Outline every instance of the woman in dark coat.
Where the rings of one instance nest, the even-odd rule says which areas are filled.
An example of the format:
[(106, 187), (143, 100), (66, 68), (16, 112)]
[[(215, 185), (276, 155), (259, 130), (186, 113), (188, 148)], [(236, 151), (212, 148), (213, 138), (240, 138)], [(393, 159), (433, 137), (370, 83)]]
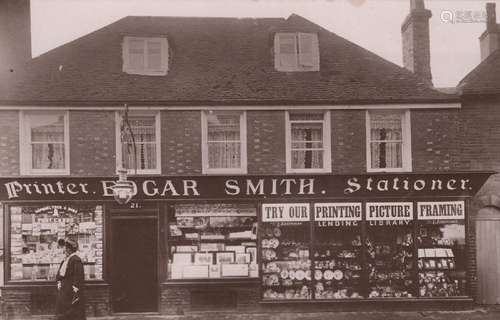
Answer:
[(82, 260), (75, 254), (78, 249), (78, 245), (76, 241), (70, 239), (66, 239), (65, 244), (65, 248), (66, 258), (60, 265), (56, 278), (57, 283), (56, 318), (58, 320), (85, 320), (84, 285), (84, 270)]

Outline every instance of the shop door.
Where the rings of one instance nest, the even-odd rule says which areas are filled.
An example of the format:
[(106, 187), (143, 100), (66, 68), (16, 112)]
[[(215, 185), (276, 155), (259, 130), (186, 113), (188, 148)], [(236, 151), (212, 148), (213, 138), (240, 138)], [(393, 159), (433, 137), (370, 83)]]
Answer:
[(150, 218), (136, 218), (129, 217), (125, 218), (114, 218), (112, 224), (111, 272), (112, 276), (112, 295), (113, 311), (117, 313), (124, 312), (154, 312), (158, 310), (157, 253), (157, 223), (156, 219)]
[(477, 255), (478, 295), (478, 303), (483, 304), (500, 304), (500, 214), (500, 210), (492, 207), (488, 207), (480, 210), (476, 219), (476, 233)]

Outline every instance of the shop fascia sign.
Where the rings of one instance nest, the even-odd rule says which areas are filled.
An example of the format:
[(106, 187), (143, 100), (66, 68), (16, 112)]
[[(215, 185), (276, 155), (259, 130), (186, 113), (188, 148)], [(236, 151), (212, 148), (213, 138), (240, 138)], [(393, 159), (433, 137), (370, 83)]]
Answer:
[[(358, 225), (358, 222), (363, 220), (362, 208), (364, 203), (358, 202), (331, 202), (325, 203), (321, 202), (313, 204), (313, 210), (312, 221), (317, 222), (319, 226), (343, 226), (347, 225), (354, 226)], [(408, 225), (415, 219), (414, 202), (365, 202), (365, 218), (369, 225)], [(465, 217), (465, 201), (461, 200), (455, 201), (434, 201), (416, 202), (416, 220), (463, 220)], [(306, 222), (311, 221), (310, 208), (310, 203), (266, 203), (262, 205), (262, 222)]]
[[(440, 196), (473, 196), (493, 172), (464, 172), (466, 173), (405, 174), (341, 175), (304, 175), (282, 176), (241, 176), (237, 177), (219, 176), (175, 177), (158, 176), (152, 177), (131, 177), (134, 187), (134, 200), (161, 199), (222, 199), (245, 198), (321, 198), (330, 197), (353, 198), (389, 197)], [(112, 188), (116, 182), (116, 178), (110, 177), (103, 178), (95, 177), (18, 177), (14, 178), (0, 178), (0, 201), (11, 200), (105, 200), (113, 198)]]

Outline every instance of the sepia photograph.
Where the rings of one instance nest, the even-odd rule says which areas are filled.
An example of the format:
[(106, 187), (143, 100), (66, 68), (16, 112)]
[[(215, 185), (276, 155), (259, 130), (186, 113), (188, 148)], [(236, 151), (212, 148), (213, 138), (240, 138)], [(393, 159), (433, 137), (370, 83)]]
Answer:
[(380, 319), (487, 320), (500, 319), (500, 35), (499, 0), (0, 0), (0, 320), (138, 320), (142, 319), (201, 320), (209, 318), (228, 320), (376, 320)]

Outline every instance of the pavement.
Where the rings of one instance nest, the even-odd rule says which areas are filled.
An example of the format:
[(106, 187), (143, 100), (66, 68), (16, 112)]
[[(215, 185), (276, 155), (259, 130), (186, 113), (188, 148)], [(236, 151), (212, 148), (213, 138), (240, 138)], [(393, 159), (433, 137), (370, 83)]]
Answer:
[[(301, 312), (293, 313), (243, 313), (213, 312), (207, 312), (191, 313), (186, 315), (164, 316), (153, 314), (128, 314), (103, 317), (88, 317), (87, 320), (189, 320), (205, 320), (209, 319), (218, 320), (320, 320), (413, 320), (500, 320), (500, 305), (489, 307), (478, 307), (469, 310), (453, 311), (415, 311), (387, 312), (383, 311), (371, 312), (323, 312), (305, 313)], [(29, 318), (29, 320), (40, 320), (51, 319), (50, 317)]]
[[(280, 313), (276, 312), (272, 313), (242, 313), (209, 311), (201, 312), (194, 312), (184, 315), (160, 315), (152, 313), (150, 314), (123, 314), (101, 317), (87, 317), (87, 320), (195, 320), (301, 320), (500, 320), (500, 304), (491, 306), (477, 306), (471, 309), (455, 311), (388, 311), (322, 312), (286, 312)], [(44, 315), (46, 316), (35, 316), (28, 318), (23, 318), (23, 320), (53, 320), (54, 316)], [(0, 319), (5, 320), (11, 320), (3, 315), (0, 314)]]

